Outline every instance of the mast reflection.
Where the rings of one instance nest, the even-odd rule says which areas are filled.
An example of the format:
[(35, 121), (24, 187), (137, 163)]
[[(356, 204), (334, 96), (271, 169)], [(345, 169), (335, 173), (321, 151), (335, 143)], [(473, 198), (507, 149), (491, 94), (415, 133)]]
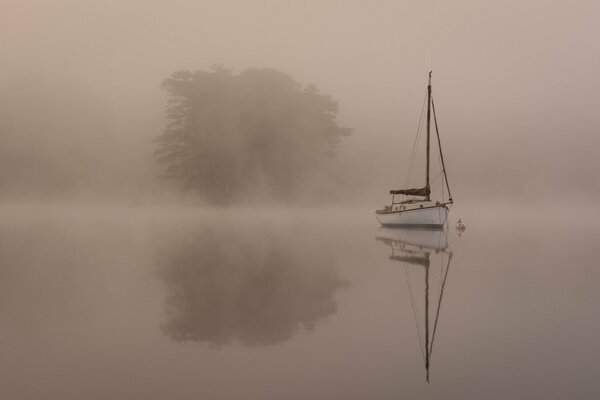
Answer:
[[(377, 233), (376, 240), (385, 244), (391, 248), (389, 259), (404, 264), (414, 317), (419, 337), (419, 341), (425, 365), (427, 382), (430, 383), (430, 361), (436, 335), (445, 286), (453, 254), (449, 249), (446, 233), (442, 230), (430, 230), (381, 228)], [(419, 316), (419, 309), (410, 272), (414, 266), (424, 273), (424, 313), (422, 325)], [(434, 290), (430, 281), (436, 271), (439, 263), (439, 281), (437, 297), (437, 302), (430, 299), (430, 295)], [(433, 317), (433, 324), (430, 323)]]

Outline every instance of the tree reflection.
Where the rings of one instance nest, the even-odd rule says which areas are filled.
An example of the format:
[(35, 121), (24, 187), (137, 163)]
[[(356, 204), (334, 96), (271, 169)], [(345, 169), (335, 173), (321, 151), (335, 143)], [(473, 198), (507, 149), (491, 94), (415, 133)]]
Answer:
[(333, 261), (325, 245), (308, 241), (285, 233), (265, 230), (245, 234), (226, 232), (214, 228), (196, 231), (191, 235), (185, 235), (168, 250), (159, 252), (159, 275), (167, 287), (167, 320), (162, 326), (163, 333), (175, 341), (207, 342), (217, 347), (236, 341), (249, 346), (271, 345), (290, 339), (297, 329), (312, 330), (316, 322), (336, 313), (335, 291), (344, 285), (333, 268)]

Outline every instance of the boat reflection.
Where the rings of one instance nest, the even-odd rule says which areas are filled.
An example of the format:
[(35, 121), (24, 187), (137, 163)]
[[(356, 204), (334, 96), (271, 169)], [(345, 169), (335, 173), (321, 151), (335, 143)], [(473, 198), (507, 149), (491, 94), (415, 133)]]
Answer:
[(260, 346), (271, 345), (288, 340), (300, 329), (311, 330), (318, 322), (336, 313), (335, 291), (345, 285), (333, 268), (333, 258), (326, 246), (310, 239), (278, 229), (261, 227), (251, 230), (232, 232), (222, 227), (215, 226), (182, 233), (165, 249), (160, 250), (157, 260), (159, 275), (167, 287), (166, 310), (166, 321), (161, 327), (164, 334), (175, 341), (203, 342), (217, 348), (235, 342), (250, 346)]
[[(414, 317), (426, 371), (426, 381), (430, 382), (430, 362), (436, 335), (445, 286), (453, 254), (449, 249), (447, 236), (444, 230), (427, 230), (382, 228), (377, 233), (376, 240), (382, 242), (391, 248), (389, 259), (404, 264)], [(422, 281), (424, 296), (422, 305), (418, 304), (419, 298), (415, 288), (419, 283), (412, 280), (415, 273), (414, 267), (418, 268), (416, 273), (423, 273)], [(421, 308), (425, 311), (423, 317), (418, 314)], [(430, 281), (434, 279), (438, 281), (436, 286)]]

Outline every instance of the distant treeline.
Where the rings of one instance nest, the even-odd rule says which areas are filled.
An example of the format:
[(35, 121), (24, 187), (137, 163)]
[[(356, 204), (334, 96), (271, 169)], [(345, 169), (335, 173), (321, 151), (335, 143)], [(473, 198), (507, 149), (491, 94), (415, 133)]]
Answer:
[(161, 85), (170, 95), (166, 110), (168, 124), (163, 134), (157, 138), (156, 158), (164, 166), (163, 177), (180, 182), (182, 188), (198, 192), (207, 201), (219, 204), (254, 195), (271, 197), (278, 200), (291, 200), (295, 198), (324, 198), (333, 190), (334, 174), (332, 168), (332, 157), (341, 137), (350, 133), (350, 129), (337, 126), (338, 104), (329, 96), (320, 94), (314, 86), (302, 86), (285, 73), (271, 69), (248, 69), (236, 74), (218, 65), (209, 71), (177, 71)]
[[(0, 194), (0, 202), (18, 200), (54, 201), (82, 197), (88, 200), (103, 198), (131, 198), (138, 187), (151, 181), (152, 158), (148, 156), (152, 151), (148, 133), (138, 127), (139, 120), (148, 118), (126, 109), (116, 110), (109, 106), (112, 99), (105, 99), (85, 86), (73, 81), (43, 76), (30, 76), (7, 83), (0, 84)], [(117, 115), (122, 120), (116, 121)]]

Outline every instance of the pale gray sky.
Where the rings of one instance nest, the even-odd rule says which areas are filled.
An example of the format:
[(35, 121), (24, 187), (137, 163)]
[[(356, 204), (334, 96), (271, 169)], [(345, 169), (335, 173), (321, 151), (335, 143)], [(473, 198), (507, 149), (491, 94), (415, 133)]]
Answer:
[(0, 6), (0, 52), (2, 63), (0, 86), (34, 78), (69, 83), (93, 94), (111, 110), (123, 132), (133, 136), (157, 134), (160, 130), (163, 96), (158, 84), (177, 69), (205, 69), (215, 62), (239, 70), (251, 67), (269, 67), (284, 70), (301, 83), (313, 83), (323, 92), (331, 95), (341, 104), (340, 124), (354, 128), (356, 133), (343, 144), (340, 155), (357, 186), (369, 184), (370, 199), (384, 198), (388, 188), (403, 182), (429, 69), (434, 69), (434, 91), (450, 174), (458, 195), (471, 193), (528, 195), (529, 188), (540, 188), (535, 193), (554, 194), (563, 184), (600, 189), (595, 152), (600, 148), (598, 136), (600, 94), (599, 1), (510, 0), (506, 1), (291, 1), (257, 0), (252, 1), (180, 0), (158, 1), (4, 0)]

